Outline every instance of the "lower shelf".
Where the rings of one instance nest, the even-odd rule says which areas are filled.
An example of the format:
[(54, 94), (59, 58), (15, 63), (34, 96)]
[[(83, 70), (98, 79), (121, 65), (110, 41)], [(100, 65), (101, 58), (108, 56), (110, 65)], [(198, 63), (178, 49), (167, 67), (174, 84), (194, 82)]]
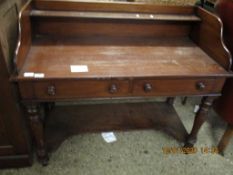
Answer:
[(48, 146), (48, 150), (52, 151), (59, 147), (60, 144), (69, 136), (85, 132), (97, 132), (106, 131), (121, 130), (144, 129), (154, 129), (163, 131), (177, 140), (183, 143), (188, 134), (184, 126), (172, 105), (170, 105), (164, 102), (148, 102), (146, 103), (135, 103), (101, 104), (82, 105), (64, 106), (56, 106), (51, 112), (46, 122), (46, 139)]

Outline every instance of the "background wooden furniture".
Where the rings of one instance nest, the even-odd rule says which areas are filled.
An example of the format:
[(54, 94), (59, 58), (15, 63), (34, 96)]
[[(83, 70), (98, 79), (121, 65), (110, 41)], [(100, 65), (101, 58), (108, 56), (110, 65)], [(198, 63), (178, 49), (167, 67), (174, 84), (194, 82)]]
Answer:
[(14, 85), (9, 81), (12, 70), (12, 58), (14, 55), (14, 50), (17, 42), (18, 13), (24, 1), (6, 1), (0, 1), (0, 80), (1, 84), (0, 89), (0, 149), (0, 168), (13, 167), (17, 167), (26, 166), (31, 164), (31, 153), (30, 140), (28, 134), (27, 129), (24, 118), (20, 109), (19, 105), (15, 91)]
[[(223, 94), (218, 100), (216, 104), (216, 110), (219, 114), (228, 124), (228, 126), (218, 146), (220, 152), (222, 155), (224, 151), (229, 142), (233, 135), (233, 80), (229, 79), (224, 86), (223, 90)], [(225, 41), (227, 46), (233, 55), (233, 25), (232, 21), (233, 17), (233, 1), (231, 0), (219, 0), (216, 5), (216, 9), (223, 22), (224, 26), (224, 35)]]
[[(15, 72), (11, 80), (16, 82), (19, 88), (22, 102), (25, 106), (31, 129), (36, 144), (38, 158), (46, 166), (48, 159), (44, 129), (45, 114), (50, 102), (67, 101), (89, 98), (130, 98), (168, 96), (167, 105), (172, 108), (173, 97), (185, 95), (189, 96), (196, 95), (203, 96), (201, 107), (195, 119), (192, 131), (184, 141), (186, 147), (192, 146), (196, 141), (198, 132), (215, 97), (221, 95), (221, 90), (226, 78), (230, 76), (229, 70), (231, 65), (230, 55), (222, 41), (222, 23), (216, 16), (199, 7), (177, 7), (171, 6), (167, 7), (141, 3), (104, 3), (63, 1), (35, 0), (25, 6), (22, 11), (20, 21), (21, 31), (15, 58)], [(71, 71), (71, 65), (87, 65), (87, 70), (75, 73)], [(167, 109), (163, 106), (161, 113), (166, 114)]]

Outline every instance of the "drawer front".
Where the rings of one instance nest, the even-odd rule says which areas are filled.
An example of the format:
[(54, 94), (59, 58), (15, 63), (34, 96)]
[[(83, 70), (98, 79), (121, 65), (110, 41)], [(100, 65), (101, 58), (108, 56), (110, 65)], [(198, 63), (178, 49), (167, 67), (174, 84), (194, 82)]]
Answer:
[(68, 81), (60, 81), (50, 82), (52, 81), (44, 82), (34, 82), (34, 93), (36, 98), (41, 99), (54, 99), (65, 98), (63, 99), (70, 98), (86, 98), (105, 97), (124, 96), (129, 93), (129, 82), (126, 80), (117, 80), (119, 81), (107, 80), (72, 80)]
[(47, 81), (19, 82), (19, 88), (22, 99), (30, 99), (47, 100), (61, 99), (84, 98), (112, 97), (143, 96), (174, 96), (197, 95), (220, 94), (226, 78), (221, 78), (213, 79), (215, 78), (203, 79), (199, 78), (193, 79), (135, 79), (131, 84), (129, 80), (65, 80)]
[(147, 80), (135, 80), (133, 84), (133, 95), (136, 96), (157, 96), (155, 95), (162, 96), (167, 96), (186, 95), (195, 95), (212, 94), (220, 93), (225, 80), (226, 79), (217, 79), (219, 80), (213, 79), (153, 79)]

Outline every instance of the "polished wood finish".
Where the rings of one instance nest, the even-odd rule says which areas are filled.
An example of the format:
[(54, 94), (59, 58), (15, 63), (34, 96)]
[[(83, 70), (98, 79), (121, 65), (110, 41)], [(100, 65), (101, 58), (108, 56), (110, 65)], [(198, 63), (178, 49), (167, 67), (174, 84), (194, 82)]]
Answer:
[[(34, 94), (36, 95), (30, 98), (47, 99), (60, 99), (69, 98), (67, 99), (76, 98), (80, 98), (101, 97), (109, 97), (126, 96), (129, 92), (129, 82), (124, 80), (120, 81), (109, 80), (84, 80), (76, 81), (78, 80), (68, 81), (63, 80), (61, 81), (56, 81), (38, 82), (33, 84), (34, 86)], [(54, 88), (54, 94), (49, 93), (48, 91), (51, 86), (55, 87)], [(68, 82), (69, 86), (66, 86)], [(29, 86), (32, 87), (32, 85)], [(95, 88), (90, 88), (93, 87)]]
[(233, 13), (232, 8), (233, 10), (233, 4), (231, 0), (218, 0), (216, 3), (216, 11), (217, 13), (220, 17), (222, 21), (224, 26), (224, 30), (223, 32), (224, 36), (224, 40), (227, 46), (231, 53), (232, 55), (233, 53), (233, 43), (232, 45), (233, 37), (233, 31), (232, 33), (233, 26), (232, 19)]
[[(226, 41), (226, 44), (230, 50), (230, 51), (233, 55), (233, 31), (232, 33), (233, 27), (232, 21), (233, 13), (233, 3), (232, 1), (224, 0), (219, 0), (216, 6), (216, 10), (221, 18), (223, 22), (224, 26), (224, 37)], [(216, 107), (217, 112), (219, 113), (222, 118), (230, 124), (233, 124), (233, 114), (232, 116), (233, 110), (233, 85), (233, 80), (231, 79), (229, 79), (226, 83), (223, 89), (223, 95), (220, 99), (219, 97)]]
[(54, 10), (63, 11), (61, 10), (70, 11), (93, 11), (110, 12), (108, 11), (117, 12), (134, 12), (149, 13), (154, 12), (152, 13), (166, 14), (170, 13), (171, 14), (192, 14), (196, 11), (193, 7), (189, 6), (182, 7), (176, 6), (165, 6), (155, 5), (145, 2), (146, 3), (140, 2), (132, 2), (134, 3), (126, 2), (85, 2), (69, 0), (34, 0), (33, 3), (35, 9), (42, 10)]
[[(157, 22), (145, 20), (129, 20), (131, 19), (126, 20), (120, 19), (121, 20), (113, 19), (100, 19), (92, 18), (94, 19), (87, 18), (89, 19), (77, 18), (66, 18), (44, 17), (34, 17), (34, 25), (38, 27), (33, 28), (38, 35), (49, 35), (53, 36), (57, 38), (62, 36), (67, 37), (67, 36), (72, 37), (79, 37), (100, 36), (99, 40), (103, 37), (112, 37), (123, 38), (128, 37), (132, 38), (145, 37), (151, 38), (149, 37), (170, 36), (168, 37), (177, 36), (187, 36), (190, 30), (190, 25), (187, 25), (187, 22), (177, 21), (181, 24), (178, 26), (171, 22), (171, 23)], [(102, 41), (110, 42), (109, 38), (98, 42), (104, 42)]]
[(233, 113), (232, 109), (233, 101), (233, 90), (232, 92), (233, 87), (233, 83), (232, 79), (228, 79), (230, 80), (226, 82), (223, 89), (223, 94), (216, 102), (215, 109), (216, 111), (227, 123), (232, 124), (233, 124)]
[[(117, 99), (168, 96), (166, 106), (171, 107), (175, 96), (194, 95), (204, 96), (202, 106), (195, 119), (193, 129), (190, 135), (186, 137), (186, 146), (194, 143), (200, 128), (215, 96), (219, 96), (226, 78), (232, 76), (228, 69), (231, 65), (230, 56), (222, 40), (222, 25), (217, 17), (198, 7), (170, 7), (158, 6), (151, 4), (135, 3), (95, 3), (91, 2), (35, 0), (31, 3), (32, 8), (29, 14), (32, 34), (32, 40), (28, 54), (17, 62), (25, 61), (22, 67), (15, 65), (19, 73), (12, 76), (12, 81), (16, 82), (19, 88), (22, 102), (28, 104), (34, 108), (42, 107), (45, 103), (61, 101), (71, 101), (79, 99), (92, 98)], [(47, 153), (45, 147), (44, 128), (38, 112), (29, 112), (27, 116), (31, 122), (31, 128), (39, 152), (38, 157), (45, 165), (47, 162)], [(71, 72), (71, 65), (79, 65), (86, 66), (85, 71), (77, 72)], [(43, 77), (27, 77), (24, 73), (41, 73)], [(165, 108), (161, 105), (161, 110)]]
[[(135, 79), (134, 81), (117, 79), (93, 80), (83, 79), (85, 80), (53, 80), (30, 82), (22, 81), (24, 82), (19, 82), (19, 86), (22, 98), (28, 100), (33, 99), (37, 99), (41, 101), (48, 100), (61, 100), (83, 98), (93, 98), (116, 97), (122, 97), (127, 96), (131, 97), (146, 96), (166, 96), (173, 95), (171, 96), (184, 95), (200, 95), (207, 94), (216, 96), (221, 94), (221, 88), (225, 82), (224, 79), (220, 78), (217, 80), (212, 78), (208, 79), (200, 78), (183, 78), (179, 79), (175, 78), (158, 78), (156, 79), (149, 79), (145, 80), (141, 79)], [(200, 84), (202, 85), (200, 89)]]
[(227, 128), (222, 137), (218, 145), (218, 149), (220, 154), (223, 155), (224, 155), (224, 152), (230, 141), (230, 140), (233, 136), (233, 128), (232, 124), (228, 124)]
[(197, 44), (210, 56), (223, 67), (227, 70), (230, 70), (232, 64), (231, 55), (229, 51), (225, 45), (223, 39), (223, 25), (220, 19), (220, 18), (204, 9), (199, 7), (197, 10), (197, 14), (202, 20), (202, 22), (197, 25), (193, 28), (190, 36), (195, 42)]
[(37, 148), (36, 147), (37, 155), (39, 160), (43, 165), (47, 165), (48, 157), (46, 149), (45, 141), (44, 136), (44, 132), (43, 121), (41, 111), (40, 104), (34, 104), (30, 103), (32, 104), (25, 104), (26, 111), (28, 115), (31, 131), (33, 134), (34, 132), (33, 137), (35, 141)]
[(13, 0), (11, 1), (1, 1), (0, 12), (0, 16), (1, 20), (0, 23), (1, 27), (0, 34), (0, 80), (1, 84), (0, 89), (0, 168), (21, 167), (29, 166), (32, 164), (31, 147), (31, 142), (28, 130), (27, 124), (23, 116), (23, 112), (20, 108), (20, 105), (18, 100), (18, 96), (15, 85), (9, 81), (11, 74), (14, 68), (12, 70), (12, 55), (14, 55), (14, 50), (16, 45), (17, 35), (17, 26), (18, 24), (17, 20), (18, 12), (20, 8), (24, 1)]
[[(50, 78), (96, 78), (100, 77), (104, 78), (149, 77), (147, 76), (154, 77), (165, 76), (170, 77), (181, 76), (179, 77), (188, 76), (192, 77), (209, 76), (226, 76), (228, 75), (227, 71), (222, 68), (189, 39), (185, 38), (165, 39), (167, 38), (142, 40), (144, 38), (109, 38), (95, 37), (89, 40), (84, 38), (68, 40), (63, 39), (61, 40), (57, 39), (51, 40), (38, 38), (32, 45), (27, 57), (27, 61), (20, 72), (18, 79), (26, 79), (23, 77), (24, 72), (36, 72), (45, 74), (45, 79)], [(72, 73), (70, 69), (71, 65), (88, 65), (89, 71), (84, 73)], [(136, 32), (137, 31), (132, 29), (130, 33)], [(53, 66), (43, 66), (47, 64)], [(171, 55), (176, 55), (176, 57), (172, 57)], [(41, 55), (43, 55), (43, 59), (41, 59)], [(89, 28), (92, 30), (96, 28)]]
[(176, 15), (162, 14), (142, 13), (130, 13), (104, 12), (79, 12), (59, 11), (54, 11), (32, 10), (30, 14), (30, 16), (35, 17), (61, 17), (82, 18), (87, 19), (85, 18), (98, 19), (125, 19), (123, 20), (129, 19), (134, 20), (132, 19), (139, 20), (158, 21), (185, 21), (190, 22), (197, 21), (201, 21), (201, 20), (198, 16), (194, 15)]
[(202, 102), (200, 106), (200, 108), (195, 117), (194, 123), (191, 132), (187, 138), (186, 142), (184, 146), (187, 147), (193, 147), (197, 140), (197, 136), (200, 129), (203, 124), (206, 120), (206, 117), (210, 108), (211, 108), (213, 101), (216, 98), (214, 97), (203, 97)]
[[(155, 79), (139, 80), (135, 80), (133, 90), (133, 95), (138, 96), (152, 96), (150, 95), (157, 96), (166, 96), (173, 95), (171, 96), (188, 95), (198, 95), (216, 93), (214, 94), (222, 93), (219, 91), (218, 93), (219, 87), (215, 86), (217, 85), (216, 79), (190, 79), (192, 78), (187, 79), (183, 78), (184, 79), (176, 79), (178, 78), (170, 79), (165, 78), (161, 79)], [(200, 83), (204, 84), (206, 88), (201, 89), (200, 90), (198, 86)], [(217, 82), (219, 86), (223, 86), (224, 82), (224, 81), (221, 80)], [(149, 90), (144, 89), (147, 87), (144, 86), (149, 86), (151, 90)]]
[[(223, 94), (217, 101), (215, 107), (215, 109), (220, 116), (228, 123), (228, 126), (218, 146), (221, 154), (224, 154), (224, 151), (228, 144), (230, 139), (232, 139), (232, 135), (233, 115), (233, 80), (229, 78), (224, 86), (223, 90)], [(229, 0), (218, 0), (216, 6), (216, 11), (219, 15), (223, 22), (224, 28), (224, 38), (227, 46), (232, 54), (233, 54), (233, 26), (232, 22), (233, 14), (233, 1)], [(231, 67), (231, 70), (233, 70), (233, 67)]]
[(25, 59), (27, 55), (30, 48), (31, 42), (31, 25), (29, 13), (30, 13), (31, 5), (29, 0), (23, 7), (20, 12), (19, 15), (19, 33), (19, 37), (16, 50), (15, 53), (14, 64), (16, 64), (17, 65), (15, 71), (18, 72), (22, 67), (25, 61)]

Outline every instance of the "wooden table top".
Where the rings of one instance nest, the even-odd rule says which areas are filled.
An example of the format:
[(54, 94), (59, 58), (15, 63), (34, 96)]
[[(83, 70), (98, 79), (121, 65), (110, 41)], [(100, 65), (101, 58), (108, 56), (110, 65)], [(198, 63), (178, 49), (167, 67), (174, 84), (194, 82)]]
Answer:
[[(187, 37), (161, 38), (154, 39), (146, 38), (113, 38), (109, 39), (94, 37), (87, 38), (59, 39), (42, 37), (38, 37), (33, 41), (24, 66), (19, 75), (19, 79), (24, 78), (23, 75), (25, 72), (44, 73), (45, 78), (104, 78), (147, 77), (176, 76), (181, 77), (188, 76), (192, 76), (196, 77), (201, 76), (219, 76), (229, 74), (225, 70), (196, 45)], [(88, 65), (88, 72), (80, 72), (72, 73), (70, 69), (70, 65)]]

